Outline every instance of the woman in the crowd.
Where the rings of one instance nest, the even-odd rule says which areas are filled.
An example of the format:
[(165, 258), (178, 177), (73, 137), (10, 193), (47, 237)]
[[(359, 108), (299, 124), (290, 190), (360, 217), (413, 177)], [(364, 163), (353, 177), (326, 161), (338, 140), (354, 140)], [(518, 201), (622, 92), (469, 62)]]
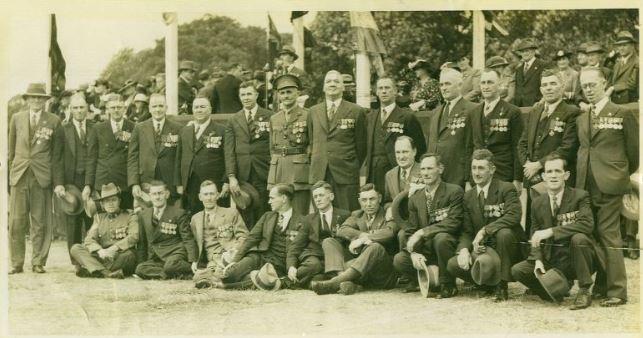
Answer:
[(411, 70), (415, 71), (417, 78), (417, 82), (414, 84), (410, 94), (411, 100), (410, 108), (415, 111), (432, 110), (442, 101), (438, 81), (431, 77), (431, 69), (427, 61), (422, 59), (418, 59), (408, 65)]

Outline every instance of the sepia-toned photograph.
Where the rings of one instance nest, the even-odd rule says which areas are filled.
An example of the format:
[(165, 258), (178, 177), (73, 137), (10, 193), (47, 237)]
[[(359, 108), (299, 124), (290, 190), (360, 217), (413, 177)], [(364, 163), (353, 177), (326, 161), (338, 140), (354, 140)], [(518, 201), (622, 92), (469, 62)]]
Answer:
[(446, 336), (587, 335), (635, 337), (643, 333), (640, 307), (639, 162), (640, 2), (561, 2), (375, 1), (360, 3), (293, 1), (56, 1), (45, 3), (30, 0), (0, 3), (0, 119), (0, 177), (0, 336)]

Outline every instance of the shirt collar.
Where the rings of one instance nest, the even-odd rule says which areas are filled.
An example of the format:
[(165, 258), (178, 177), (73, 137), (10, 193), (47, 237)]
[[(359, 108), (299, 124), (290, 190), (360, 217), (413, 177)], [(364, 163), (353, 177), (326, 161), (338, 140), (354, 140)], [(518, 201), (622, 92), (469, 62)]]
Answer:
[(291, 207), (290, 209), (282, 213), (280, 213), (280, 216), (283, 216), (283, 221), (281, 225), (282, 230), (285, 230), (291, 218), (293, 213), (293, 209)]
[(82, 128), (84, 129), (86, 124), (86, 119), (84, 119), (81, 121), (80, 122), (73, 118), (72, 117), (72, 121), (74, 125), (77, 129)]
[(486, 185), (481, 188), (477, 185), (476, 186), (477, 192), (479, 196), (480, 191), (483, 191), (484, 193), (484, 197), (486, 198), (488, 197), (488, 193), (491, 182), (491, 179)]
[(342, 99), (341, 97), (334, 101), (333, 101), (327, 98), (326, 101), (327, 109), (328, 109), (334, 104), (337, 109), (341, 103)]
[(595, 114), (600, 114), (600, 113), (608, 102), (610, 97), (606, 96), (604, 98), (599, 101), (594, 105), (595, 107)]
[(382, 110), (384, 110), (386, 112), (387, 116), (391, 114), (391, 112), (395, 109), (396, 105), (396, 103), (394, 102), (389, 105), (382, 108)]
[(485, 100), (484, 104), (486, 109), (486, 105), (487, 106), (491, 107), (487, 110), (490, 112), (494, 110), (496, 105), (497, 105), (500, 100), (500, 96), (499, 96), (494, 100), (492, 101), (487, 103)]
[(561, 191), (554, 195), (549, 194), (550, 199), (550, 203), (553, 203), (554, 198), (552, 197), (556, 197), (556, 201), (558, 202), (558, 206), (562, 205), (561, 204), (562, 199), (564, 191), (564, 189), (561, 189)]
[(532, 57), (532, 58), (524, 63), (529, 66), (526, 67), (531, 68), (532, 65), (536, 58), (534, 57)]
[(199, 130), (204, 130), (209, 124), (211, 120), (212, 119), (207, 119), (206, 122), (205, 122), (201, 124), (196, 123), (196, 122), (195, 120), (195, 125), (198, 125)]
[(331, 207), (325, 212), (320, 212), (320, 215), (326, 219), (327, 223), (331, 224), (330, 223), (330, 220), (332, 220), (333, 208), (331, 204)]
[[(258, 108), (258, 106), (256, 103), (253, 108), (249, 110), (249, 112), (251, 112), (253, 116), (255, 116), (257, 112)], [(246, 114), (247, 116), (248, 111), (244, 107), (244, 111)]]
[(433, 197), (435, 197), (435, 194), (437, 190), (440, 185), (441, 184), (437, 184), (433, 190), (431, 191), (427, 190), (427, 188), (425, 188), (425, 194), (429, 195)]
[(39, 117), (41, 114), (42, 110), (37, 110), (39, 111), (32, 111), (30, 112), (30, 116), (32, 116)]
[(547, 106), (549, 110), (547, 113), (549, 115), (555, 111), (558, 106), (562, 101), (562, 98), (557, 101), (551, 104), (547, 103), (545, 103)]
[(449, 108), (452, 109), (462, 97), (463, 96), (459, 95), (457, 97), (452, 100), (449, 101)]
[(157, 215), (159, 215), (159, 219), (161, 218), (163, 214), (165, 209), (166, 209), (167, 205), (164, 206), (164, 207), (157, 209), (158, 208), (153, 208), (153, 217)]
[(118, 129), (122, 129), (124, 119), (122, 119), (118, 122), (115, 121), (110, 119), (111, 125), (114, 130)]

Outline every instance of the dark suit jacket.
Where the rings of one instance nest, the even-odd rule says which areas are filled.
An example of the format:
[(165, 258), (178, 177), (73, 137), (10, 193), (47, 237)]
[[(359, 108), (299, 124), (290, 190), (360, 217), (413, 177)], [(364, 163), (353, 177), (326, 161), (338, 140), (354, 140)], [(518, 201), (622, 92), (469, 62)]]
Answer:
[[(40, 186), (44, 188), (63, 184), (64, 179), (63, 172), (63, 161), (64, 137), (60, 119), (53, 114), (42, 111), (34, 135), (30, 139), (29, 124), (29, 111), (24, 111), (12, 116), (9, 127), (8, 162), (10, 185), (15, 186), (27, 169), (31, 168)], [(47, 136), (45, 131), (51, 130), (51, 134)]]
[(88, 130), (88, 144), (86, 174), (85, 184), (93, 186), (95, 190), (100, 190), (104, 184), (110, 183), (114, 183), (123, 191), (128, 191), (129, 189), (127, 182), (127, 160), (129, 143), (131, 140), (131, 133), (135, 124), (125, 118), (122, 127), (122, 134), (127, 141), (117, 139), (112, 130), (110, 119), (98, 123), (92, 128)]
[(517, 107), (525, 107), (532, 106), (542, 98), (542, 95), (540, 91), (540, 79), (542, 71), (546, 68), (546, 63), (539, 58), (536, 58), (526, 73), (524, 73), (524, 63), (522, 62), (517, 65), (515, 76), (515, 94), (513, 102)]
[[(185, 210), (173, 206), (167, 205), (159, 223), (156, 227), (152, 224), (153, 208), (145, 208), (138, 214), (139, 232), (139, 241), (137, 249), (139, 263), (157, 257), (164, 261), (169, 256), (179, 252), (183, 252), (189, 262), (194, 262), (198, 260), (197, 251), (197, 247), (190, 226), (190, 216)], [(173, 233), (166, 233), (162, 232), (162, 223), (168, 223), (176, 226)]]
[[(304, 226), (300, 229), (298, 234), (293, 241), (291, 246), (288, 251), (288, 255), (287, 262), (293, 263), (287, 267), (293, 266), (298, 267), (299, 263), (309, 256), (315, 256), (321, 259), (324, 258), (320, 235), (322, 224), (319, 212), (308, 214), (304, 219)], [(333, 237), (335, 237), (337, 232), (337, 228), (352, 214), (346, 210), (337, 208), (333, 208), (332, 221), (330, 225), (333, 230)]]
[(238, 111), (243, 108), (239, 98), (239, 87), (242, 81), (230, 74), (228, 74), (217, 81), (212, 92), (212, 96), (210, 100), (213, 109), (213, 113), (225, 113), (230, 114)]
[(614, 91), (611, 96), (611, 100), (616, 103), (626, 103), (638, 101), (639, 87), (639, 56), (636, 52), (631, 54), (625, 64), (617, 61), (614, 66), (613, 71), (609, 79), (610, 85), (614, 86)]
[(485, 209), (481, 210), (479, 206), (477, 186), (464, 193), (464, 215), (463, 230), (459, 240), (457, 251), (463, 248), (472, 249), (472, 241), (483, 226), (488, 234), (493, 236), (499, 230), (504, 228), (512, 230), (516, 236), (516, 238), (525, 239), (525, 233), (520, 224), (522, 211), (520, 201), (514, 185), (510, 183), (493, 179), (490, 184), (488, 194), (485, 199)]
[(337, 232), (337, 236), (345, 239), (349, 241), (355, 240), (361, 236), (365, 236), (372, 241), (380, 244), (384, 246), (389, 254), (395, 254), (397, 250), (397, 234), (400, 228), (392, 221), (385, 221), (385, 209), (380, 207), (369, 229), (366, 214), (363, 210), (355, 210), (352, 214), (342, 225)]
[[(278, 220), (279, 214), (273, 211), (268, 211), (262, 216), (252, 229), (246, 240), (238, 249), (233, 261), (237, 262), (243, 258), (249, 251), (264, 252), (269, 250), (271, 243), (274, 230)], [(290, 251), (294, 240), (298, 235), (304, 226), (304, 217), (293, 211), (292, 215), (286, 228), (286, 256), (287, 260), (286, 267), (296, 266), (296, 261), (294, 261), (297, 257), (287, 255)]]
[(469, 180), (470, 173), (471, 145), (471, 111), (478, 105), (462, 98), (451, 108), (448, 120), (441, 124), (440, 122), (444, 113), (444, 104), (440, 105), (430, 113), (429, 126), (430, 131), (427, 136), (427, 151), (439, 153), (446, 169), (442, 174), (442, 178), (445, 182), (459, 185), (464, 187), (465, 182)]
[(384, 197), (382, 201), (384, 203), (388, 203), (392, 201), (399, 193), (410, 188), (410, 183), (419, 178), (420, 174), (420, 163), (416, 162), (411, 169), (410, 177), (406, 180), (409, 181), (403, 186), (401, 185), (400, 178), (400, 168), (401, 167), (397, 166), (387, 172), (385, 176), (385, 188)]
[[(404, 135), (411, 137), (414, 141), (417, 150), (416, 161), (426, 152), (426, 144), (421, 125), (414, 113), (409, 109), (405, 108), (401, 108), (396, 105), (394, 109), (389, 115), (386, 121), (381, 122), (381, 110), (372, 111), (366, 116), (367, 126), (367, 147), (366, 158), (362, 166), (362, 170), (361, 175), (368, 178), (373, 166), (373, 156), (375, 144), (375, 136), (376, 128), (381, 128), (387, 130), (386, 134), (385, 151), (387, 155), (389, 168), (396, 166), (395, 151), (394, 147), (397, 137)], [(391, 123), (403, 124), (402, 132), (392, 131), (388, 131)]]
[[(263, 181), (267, 180), (270, 163), (270, 131), (259, 132), (260, 128), (256, 127), (255, 132), (251, 134), (247, 121), (244, 110), (241, 110), (233, 115), (226, 124), (225, 133), (225, 152), (227, 161), (231, 161), (228, 167), (227, 175), (234, 174), (237, 179), (248, 182), (252, 168)], [(254, 117), (255, 123), (262, 123), (269, 124), (273, 112), (259, 107)]]
[[(175, 184), (179, 186), (187, 187), (188, 179), (192, 173), (196, 173), (201, 180), (209, 179), (216, 183), (220, 188), (226, 177), (226, 167), (232, 164), (225, 157), (224, 146), (225, 148), (225, 127), (211, 119), (209, 124), (202, 134), (200, 139), (195, 140), (195, 133), (193, 125), (188, 125), (181, 129), (176, 153)], [(208, 146), (208, 138), (211, 140), (218, 140), (220, 145), (215, 144), (218, 142), (210, 142), (211, 146)], [(198, 192), (188, 192), (191, 193), (198, 194)]]
[(192, 104), (195, 98), (196, 94), (196, 90), (194, 85), (185, 81), (183, 78), (179, 77), (178, 82), (178, 102), (179, 110), (180, 114), (192, 114)]
[[(518, 144), (518, 150), (519, 162), (522, 166), (528, 161), (539, 161), (544, 166), (544, 157), (553, 153), (557, 154), (565, 158), (572, 168), (575, 161), (575, 155), (578, 148), (578, 141), (576, 125), (576, 119), (580, 112), (578, 107), (561, 102), (554, 111), (549, 118), (548, 131), (537, 137), (540, 118), (545, 105), (537, 104), (530, 110), (526, 125)], [(525, 179), (528, 187), (531, 183), (537, 183), (543, 179), (539, 178), (530, 183)]]
[(457, 185), (441, 182), (436, 191), (433, 198), (433, 205), (430, 216), (427, 211), (425, 191), (422, 189), (415, 192), (410, 198), (408, 204), (409, 217), (408, 226), (404, 231), (409, 237), (418, 230), (423, 230), (425, 240), (431, 240), (438, 233), (445, 232), (457, 237), (462, 229), (463, 211), (463, 189)]
[(580, 189), (585, 188), (588, 178), (590, 165), (596, 183), (601, 192), (609, 194), (620, 195), (630, 192), (629, 175), (637, 169), (639, 164), (639, 127), (633, 113), (618, 105), (608, 102), (600, 113), (598, 117), (609, 118), (617, 118), (622, 119), (622, 129), (600, 129), (595, 126), (590, 126), (593, 120), (588, 113), (584, 113), (577, 117), (577, 124), (580, 147), (578, 151), (576, 187)]
[[(89, 130), (93, 127), (94, 123), (89, 120), (86, 120), (85, 124), (85, 140), (84, 144), (80, 139), (74, 123), (70, 121), (63, 125), (63, 130), (65, 139), (65, 143), (63, 155), (64, 161), (63, 160), (64, 170), (64, 184), (75, 184), (74, 181), (77, 167), (82, 168), (84, 173), (87, 158), (88, 138)], [(83, 153), (78, 151), (81, 147), (85, 147), (85, 152)], [(85, 186), (79, 186), (81, 190)]]
[(328, 121), (326, 104), (325, 100), (321, 103), (311, 107), (308, 116), (308, 135), (311, 141), (312, 149), (309, 184), (313, 184), (320, 180), (325, 180), (326, 170), (330, 170), (335, 181), (339, 184), (358, 184), (360, 167), (366, 155), (366, 126), (365, 109), (355, 104), (342, 100), (336, 112), (332, 121)]
[(152, 118), (136, 125), (133, 131), (128, 154), (128, 186), (137, 185), (144, 183), (148, 183), (156, 178), (157, 167), (160, 174), (160, 179), (169, 186), (173, 186), (175, 182), (176, 154), (178, 146), (178, 139), (182, 124), (173, 121), (166, 117), (161, 133), (160, 139), (157, 146)]
[(485, 148), (491, 151), (494, 156), (494, 163), (496, 167), (495, 175), (498, 179), (509, 182), (515, 180), (522, 180), (522, 167), (520, 163), (517, 148), (519, 140), (522, 134), (523, 126), (523, 120), (519, 108), (502, 100), (501, 99), (487, 117), (489, 120), (496, 119), (508, 119), (507, 131), (502, 131), (487, 129), (485, 138), (483, 129), (484, 103), (477, 106), (471, 113), (472, 126), (471, 131), (472, 135), (473, 149), (480, 149)]
[[(586, 234), (591, 240), (594, 227), (594, 220), (592, 214), (589, 194), (583, 190), (566, 187), (564, 191), (561, 203), (556, 218), (552, 217), (552, 211), (550, 199), (547, 193), (541, 195), (532, 201), (531, 224), (531, 237), (535, 231), (553, 228), (553, 237), (544, 241), (544, 245), (538, 248), (531, 248), (529, 259), (538, 260), (550, 260), (552, 248), (551, 244), (556, 243), (565, 243), (568, 245), (569, 241), (574, 234), (579, 233)], [(570, 216), (570, 218), (566, 218), (562, 215)], [(565, 222), (561, 222), (564, 218)]]

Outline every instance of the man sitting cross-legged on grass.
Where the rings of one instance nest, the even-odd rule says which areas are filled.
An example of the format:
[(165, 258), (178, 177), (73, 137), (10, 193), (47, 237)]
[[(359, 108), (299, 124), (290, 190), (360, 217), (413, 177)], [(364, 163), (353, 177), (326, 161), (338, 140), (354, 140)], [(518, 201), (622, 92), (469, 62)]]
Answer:
[(197, 248), (189, 225), (189, 214), (179, 207), (168, 205), (167, 201), (170, 194), (164, 182), (151, 180), (149, 193), (154, 207), (142, 210), (139, 214), (139, 231), (140, 241), (138, 245), (138, 258), (140, 263), (136, 269), (136, 276), (145, 279), (160, 279), (183, 278), (191, 277), (197, 266)]
[(104, 212), (94, 216), (92, 225), (86, 236), (83, 244), (75, 244), (71, 247), (70, 254), (79, 264), (81, 268), (77, 270), (77, 276), (81, 277), (114, 278), (123, 278), (132, 274), (136, 266), (136, 256), (133, 249), (138, 240), (138, 224), (136, 215), (127, 210), (120, 209), (120, 190), (115, 184), (111, 183), (102, 186), (100, 201)]
[(387, 289), (395, 286), (396, 278), (392, 263), (392, 255), (396, 251), (397, 241), (394, 236), (399, 232), (393, 221), (385, 221), (385, 209), (380, 205), (382, 196), (375, 188), (375, 184), (369, 183), (360, 188), (359, 199), (361, 210), (355, 211), (343, 224), (338, 230), (336, 238), (330, 237), (323, 240), (322, 245), (325, 257), (326, 273), (338, 273), (336, 276), (327, 281), (311, 281), (311, 289), (320, 295), (340, 292), (347, 295), (355, 293), (361, 286), (377, 289)]
[(219, 194), (216, 184), (212, 181), (206, 180), (200, 184), (199, 200), (203, 203), (204, 209), (193, 216), (190, 223), (192, 232), (196, 241), (198, 251), (199, 263), (207, 262), (207, 267), (196, 271), (193, 279), (197, 288), (213, 287), (222, 287), (221, 278), (224, 268), (230, 261), (236, 252), (236, 248), (246, 239), (248, 232), (246, 225), (236, 208), (227, 208), (216, 205)]
[(544, 273), (550, 269), (556, 269), (563, 274), (569, 281), (578, 280), (579, 289), (571, 309), (582, 309), (590, 306), (592, 298), (589, 290), (593, 283), (592, 278), (592, 268), (596, 258), (595, 249), (595, 243), (591, 237), (594, 230), (594, 221), (590, 205), (590, 198), (588, 192), (566, 186), (566, 181), (570, 175), (567, 166), (566, 160), (557, 154), (550, 154), (544, 160), (544, 171), (542, 175), (547, 188), (547, 193), (541, 195), (532, 202), (531, 252), (528, 259), (517, 264), (512, 267), (512, 274), (515, 279), (525, 285), (544, 300), (552, 300), (535, 275), (539, 273)]

